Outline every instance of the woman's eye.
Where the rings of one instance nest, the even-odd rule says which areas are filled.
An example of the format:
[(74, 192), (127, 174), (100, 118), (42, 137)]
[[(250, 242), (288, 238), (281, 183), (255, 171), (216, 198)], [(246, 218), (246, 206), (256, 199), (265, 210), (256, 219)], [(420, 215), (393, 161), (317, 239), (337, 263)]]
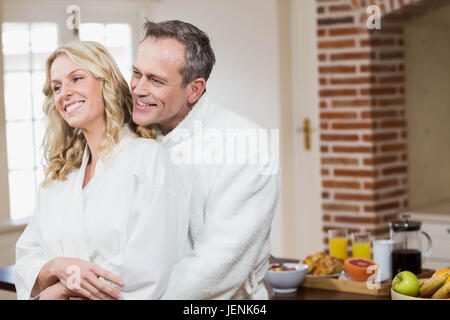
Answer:
[(59, 91), (61, 86), (59, 85), (55, 86), (54, 85), (53, 91), (55, 92)]
[(82, 77), (76, 76), (78, 77), (74, 77), (74, 82), (76, 82), (82, 79)]

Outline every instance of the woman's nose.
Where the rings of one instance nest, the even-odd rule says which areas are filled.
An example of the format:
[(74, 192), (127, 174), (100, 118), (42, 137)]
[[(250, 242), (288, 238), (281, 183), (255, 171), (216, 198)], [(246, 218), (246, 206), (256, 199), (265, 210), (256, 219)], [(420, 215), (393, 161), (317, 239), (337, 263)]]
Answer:
[(61, 96), (65, 99), (71, 97), (73, 93), (73, 91), (71, 87), (72, 86), (66, 85), (62, 85), (61, 88)]

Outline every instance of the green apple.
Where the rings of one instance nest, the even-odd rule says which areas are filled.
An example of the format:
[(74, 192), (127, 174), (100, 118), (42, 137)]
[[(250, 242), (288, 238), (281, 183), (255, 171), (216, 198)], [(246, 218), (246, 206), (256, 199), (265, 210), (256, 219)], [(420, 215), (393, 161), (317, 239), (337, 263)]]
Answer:
[(392, 289), (397, 292), (404, 295), (415, 297), (419, 296), (420, 283), (416, 275), (409, 271), (402, 271), (396, 275), (392, 282)]

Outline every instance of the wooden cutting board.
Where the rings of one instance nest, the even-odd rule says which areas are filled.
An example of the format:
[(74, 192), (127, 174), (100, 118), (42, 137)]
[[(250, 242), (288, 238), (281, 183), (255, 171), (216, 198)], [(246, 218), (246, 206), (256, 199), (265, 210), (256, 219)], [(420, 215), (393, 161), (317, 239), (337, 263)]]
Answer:
[[(304, 287), (321, 289), (361, 294), (381, 296), (389, 296), (390, 294), (391, 282), (385, 282), (379, 283), (377, 287), (369, 289), (366, 281), (357, 281), (341, 279), (333, 278), (326, 278), (310, 276), (307, 275), (302, 285)], [(373, 283), (371, 284), (374, 286), (376, 285)]]

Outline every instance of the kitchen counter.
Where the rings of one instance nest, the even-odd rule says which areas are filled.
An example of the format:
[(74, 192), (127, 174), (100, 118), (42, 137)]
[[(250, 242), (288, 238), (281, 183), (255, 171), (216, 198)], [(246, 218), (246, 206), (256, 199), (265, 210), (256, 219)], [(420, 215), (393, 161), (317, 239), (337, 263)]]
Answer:
[[(390, 296), (379, 296), (365, 295), (342, 292), (325, 290), (319, 289), (307, 288), (300, 286), (297, 293), (282, 294), (274, 293), (270, 286), (266, 285), (269, 291), (271, 301), (272, 300), (390, 300)], [(15, 292), (13, 273), (13, 266), (7, 266), (9, 267), (0, 268), (0, 289)]]

